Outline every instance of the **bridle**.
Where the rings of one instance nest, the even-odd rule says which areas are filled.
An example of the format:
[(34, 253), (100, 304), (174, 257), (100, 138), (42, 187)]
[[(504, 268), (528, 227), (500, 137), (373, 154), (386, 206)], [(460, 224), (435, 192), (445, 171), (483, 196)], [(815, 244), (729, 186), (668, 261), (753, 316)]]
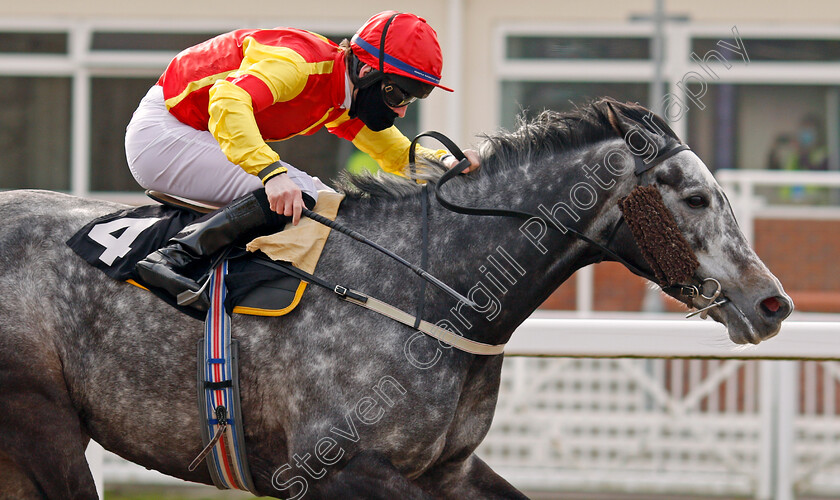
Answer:
[[(460, 174), (470, 166), (470, 162), (458, 146), (446, 136), (437, 132), (431, 131), (419, 134), (411, 143), (409, 151), (409, 163), (414, 169), (415, 149), (418, 139), (425, 136), (438, 140), (459, 160), (457, 164), (442, 175), (434, 185), (435, 197), (442, 206), (451, 211), (468, 215), (513, 217), (525, 220), (539, 219), (544, 220), (543, 216), (525, 211), (505, 208), (485, 207), (470, 207), (461, 205), (447, 199), (442, 192), (442, 186)], [(689, 299), (699, 297), (709, 300), (708, 305), (687, 315), (687, 318), (699, 314), (704, 320), (709, 310), (727, 304), (730, 300), (722, 295), (722, 288), (720, 282), (713, 278), (697, 279), (697, 283), (690, 284), (660, 285), (663, 291)], [(601, 262), (607, 257), (625, 266), (628, 270), (657, 284), (657, 278), (628, 261), (610, 247), (619, 229), (625, 222), (623, 213), (611, 231), (606, 243), (602, 244), (571, 227), (565, 227), (566, 231), (600, 251), (599, 257), (594, 263)], [(647, 161), (637, 154), (633, 154), (635, 164), (634, 173), (637, 178), (677, 154), (690, 149), (686, 144), (678, 144)], [(703, 290), (707, 283), (712, 283), (716, 287), (708, 296)], [(547, 227), (562, 233), (560, 228), (551, 223), (546, 223)]]

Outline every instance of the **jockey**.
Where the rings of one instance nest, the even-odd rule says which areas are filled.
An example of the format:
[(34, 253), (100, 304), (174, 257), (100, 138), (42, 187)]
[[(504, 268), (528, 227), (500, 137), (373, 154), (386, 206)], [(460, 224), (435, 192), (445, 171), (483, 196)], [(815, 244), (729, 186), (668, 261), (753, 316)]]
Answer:
[[(303, 205), (313, 208), (321, 182), (283, 161), (264, 141), (311, 134), (324, 126), (374, 158), (385, 171), (402, 175), (402, 168), (407, 164), (410, 141), (392, 124), (414, 100), (427, 97), (434, 87), (453, 91), (439, 84), (443, 60), (436, 33), (423, 19), (413, 14), (388, 11), (373, 15), (350, 40), (338, 45), (319, 35), (299, 29), (239, 30), (224, 34), (180, 52), (143, 99), (126, 130), (126, 154), (132, 174), (143, 188), (226, 206), (197, 220), (135, 266), (139, 276), (147, 283), (176, 295), (182, 291), (200, 289), (195, 281), (182, 275), (192, 264), (219, 251), (244, 234), (265, 234), (281, 230), (288, 220), (297, 225)], [(435, 151), (418, 147), (418, 153), (435, 157), (451, 168), (457, 160), (445, 150)], [(479, 164), (477, 152), (466, 150), (473, 171)]]

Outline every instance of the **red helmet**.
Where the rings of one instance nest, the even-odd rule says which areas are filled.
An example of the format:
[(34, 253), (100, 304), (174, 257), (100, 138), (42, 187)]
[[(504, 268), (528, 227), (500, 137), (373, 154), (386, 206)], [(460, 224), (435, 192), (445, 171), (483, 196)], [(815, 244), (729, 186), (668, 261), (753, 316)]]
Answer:
[(436, 32), (430, 27), (424, 19), (412, 14), (393, 11), (385, 11), (371, 17), (357, 32), (351, 39), (351, 48), (355, 56), (362, 62), (384, 73), (404, 76), (420, 82), (438, 87), (451, 92), (450, 88), (440, 85), (442, 65), (442, 55)]

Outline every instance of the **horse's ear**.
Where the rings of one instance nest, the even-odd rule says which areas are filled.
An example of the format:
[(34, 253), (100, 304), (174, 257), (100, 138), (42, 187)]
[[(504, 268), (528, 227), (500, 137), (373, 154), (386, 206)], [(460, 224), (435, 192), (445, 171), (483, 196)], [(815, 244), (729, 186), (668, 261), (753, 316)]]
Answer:
[[(636, 109), (629, 104), (622, 104), (615, 101), (606, 100), (608, 120), (610, 124), (619, 135), (626, 140), (627, 138), (635, 133), (643, 133), (649, 136), (649, 132), (644, 124), (636, 120), (634, 116)], [(624, 108), (624, 110), (617, 109), (616, 105)], [(643, 115), (639, 114), (640, 118)]]
[(624, 127), (619, 113), (615, 109), (610, 101), (606, 101), (607, 109), (607, 116), (610, 124), (615, 131), (623, 138), (627, 134), (628, 130)]
[(606, 101), (607, 109), (607, 116), (611, 126), (625, 142), (633, 154), (645, 158), (649, 161), (656, 157), (664, 145), (664, 138), (654, 133), (641, 123), (628, 118), (625, 114), (616, 109), (613, 102)]

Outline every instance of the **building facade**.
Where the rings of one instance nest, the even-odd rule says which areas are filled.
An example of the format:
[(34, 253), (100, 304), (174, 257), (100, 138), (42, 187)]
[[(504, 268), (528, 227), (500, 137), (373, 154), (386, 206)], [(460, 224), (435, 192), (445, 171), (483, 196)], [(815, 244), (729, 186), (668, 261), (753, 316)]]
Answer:
[[(519, 116), (531, 116), (545, 108), (563, 110), (603, 95), (639, 102), (666, 115), (674, 129), (713, 169), (839, 170), (840, 166), (840, 4), (823, 0), (742, 2), (669, 0), (658, 17), (654, 1), (519, 1), (431, 0), (424, 2), (270, 2), (262, 0), (198, 2), (130, 2), (32, 0), (28, 2), (5, 2), (0, 12), (0, 188), (44, 188), (131, 202), (143, 201), (140, 189), (127, 170), (123, 145), (124, 129), (137, 103), (177, 51), (219, 33), (241, 27), (301, 26), (339, 41), (351, 35), (368, 16), (390, 7), (419, 13), (439, 32), (444, 54), (444, 84), (457, 90), (453, 94), (437, 91), (420, 103), (398, 124), (408, 136), (428, 128), (443, 131), (464, 146), (478, 144), (481, 135), (515, 127)], [(780, 206), (783, 219), (790, 220), (784, 207), (821, 206), (821, 219), (791, 226), (797, 236), (786, 239), (793, 248), (805, 248), (816, 274), (806, 279), (772, 240), (779, 224), (757, 224), (756, 240), (779, 276), (796, 280), (797, 291), (826, 292), (817, 303), (839, 305), (837, 284), (819, 284), (838, 270), (831, 261), (840, 240), (831, 230), (840, 218), (838, 189), (803, 186), (758, 188), (762, 203)], [(351, 145), (322, 131), (316, 135), (274, 144), (284, 159), (329, 181), (358, 158)], [(608, 287), (599, 287), (593, 308), (638, 310), (640, 300), (610, 301)], [(580, 308), (580, 296), (567, 286), (551, 302), (555, 308)], [(644, 286), (605, 267), (598, 272), (643, 290)], [(815, 234), (823, 234), (819, 248), (809, 243)]]

